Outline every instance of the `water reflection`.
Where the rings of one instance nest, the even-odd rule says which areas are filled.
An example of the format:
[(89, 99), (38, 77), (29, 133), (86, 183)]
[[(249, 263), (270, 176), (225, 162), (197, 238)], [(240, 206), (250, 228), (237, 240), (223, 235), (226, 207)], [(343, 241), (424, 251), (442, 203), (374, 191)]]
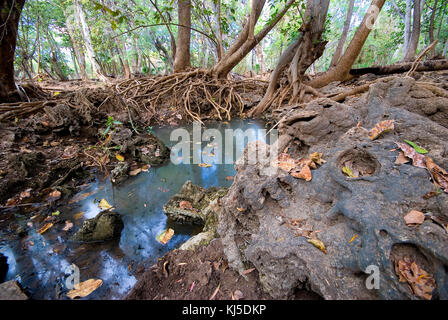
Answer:
[[(33, 299), (49, 299), (66, 298), (65, 294), (60, 294), (58, 287), (64, 284), (65, 269), (73, 263), (80, 268), (81, 282), (94, 277), (103, 279), (103, 285), (85, 299), (118, 299), (123, 297), (135, 283), (134, 271), (140, 267), (149, 267), (160, 257), (169, 251), (178, 247), (192, 236), (200, 231), (198, 227), (176, 224), (168, 220), (161, 208), (180, 188), (188, 180), (203, 187), (220, 186), (229, 187), (233, 181), (225, 178), (235, 174), (234, 164), (219, 164), (218, 158), (229, 150), (221, 150), (225, 146), (212, 139), (192, 149), (191, 156), (202, 157), (202, 162), (212, 165), (203, 169), (196, 164), (185, 164), (175, 165), (170, 162), (165, 166), (158, 168), (153, 168), (130, 179), (118, 187), (113, 187), (109, 180), (98, 180), (74, 197), (82, 200), (58, 208), (62, 219), (73, 221), (74, 227), (68, 232), (63, 231), (64, 223), (55, 225), (43, 235), (30, 231), (26, 239), (21, 240), (1, 230), (0, 252), (8, 257), (9, 269), (7, 280), (20, 277), (21, 282), (29, 291)], [(71, 243), (66, 240), (80, 227), (85, 219), (93, 218), (101, 211), (96, 202), (104, 197), (123, 217), (124, 227), (120, 240), (102, 243), (84, 244)], [(263, 129), (263, 124), (259, 122), (238, 120), (227, 123), (211, 123), (206, 127), (215, 128), (225, 138), (225, 129)], [(171, 148), (178, 141), (170, 141), (170, 135), (173, 129), (169, 127), (154, 128), (155, 134)], [(175, 229), (175, 235), (167, 245), (163, 245), (156, 241), (156, 235), (168, 227)], [(265, 136), (258, 136), (257, 132), (230, 150), (235, 155), (243, 150), (247, 142), (258, 139), (264, 141)], [(192, 125), (186, 127), (192, 140)], [(82, 211), (82, 218), (76, 219)], [(24, 226), (29, 221), (25, 219)]]

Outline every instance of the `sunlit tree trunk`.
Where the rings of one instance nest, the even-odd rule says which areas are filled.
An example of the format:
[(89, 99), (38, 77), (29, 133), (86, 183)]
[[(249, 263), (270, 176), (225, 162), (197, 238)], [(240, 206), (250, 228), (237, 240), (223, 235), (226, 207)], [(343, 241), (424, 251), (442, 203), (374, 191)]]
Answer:
[(180, 72), (186, 70), (190, 65), (190, 56), (191, 20), (191, 0), (178, 0), (178, 8), (179, 24), (183, 25), (178, 27), (178, 36), (177, 41), (176, 52), (174, 62), (174, 72)]
[[(431, 15), (429, 29), (428, 31), (429, 35), (430, 43), (433, 43), (435, 40), (434, 31), (434, 27), (436, 12), (437, 12), (438, 0), (435, 0)], [(431, 51), (430, 57), (434, 57), (436, 54), (436, 48), (434, 47)]]
[(211, 71), (214, 76), (218, 78), (226, 78), (230, 71), (247, 56), (247, 54), (253, 50), (257, 44), (261, 42), (266, 35), (270, 32), (283, 17), (294, 2), (296, 0), (288, 0), (284, 6), (270, 22), (263, 27), (256, 35), (254, 32), (255, 26), (260, 16), (266, 0), (252, 0), (251, 5), (251, 10), (249, 18), (243, 29), (235, 40), (225, 53), (224, 57), (215, 65)]
[(18, 100), (14, 77), (14, 59), (17, 40), (18, 26), (20, 19), (21, 12), (25, 2), (25, 0), (2, 0), (0, 3), (0, 103), (9, 101)]
[(308, 85), (317, 88), (325, 86), (334, 81), (342, 81), (348, 79), (350, 70), (360, 53), (371, 31), (380, 11), (384, 5), (385, 0), (373, 0), (368, 10), (348, 47), (336, 66), (328, 70), (328, 71), (309, 82)]
[(409, 43), (406, 53), (403, 60), (406, 61), (412, 61), (415, 57), (419, 42), (420, 37), (421, 25), (421, 2), (419, 2), (423, 0), (414, 0), (413, 24), (411, 37)]
[(349, 0), (348, 10), (347, 12), (345, 21), (341, 37), (339, 40), (338, 45), (331, 61), (330, 66), (335, 66), (339, 60), (341, 55), (342, 55), (343, 49), (349, 32), (354, 8), (354, 4), (355, 0)]
[(86, 69), (85, 56), (82, 47), (77, 38), (76, 31), (72, 21), (70, 19), (70, 15), (67, 11), (67, 9), (64, 9), (64, 14), (66, 18), (66, 22), (67, 30), (70, 40), (72, 44), (76, 60), (79, 67), (80, 76), (84, 81), (88, 80), (88, 77)]
[(103, 72), (102, 72), (101, 68), (99, 64), (96, 60), (95, 53), (93, 48), (89, 29), (87, 24), (85, 18), (84, 12), (80, 0), (74, 0), (75, 17), (81, 29), (81, 32), (85, 47), (86, 48), (87, 56), (91, 64), (94, 74), (101, 80), (106, 81), (107, 79)]

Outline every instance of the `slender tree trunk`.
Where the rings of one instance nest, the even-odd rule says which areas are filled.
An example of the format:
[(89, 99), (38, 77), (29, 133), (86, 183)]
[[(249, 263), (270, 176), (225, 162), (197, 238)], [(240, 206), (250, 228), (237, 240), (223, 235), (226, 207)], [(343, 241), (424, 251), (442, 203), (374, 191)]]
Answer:
[[(435, 41), (434, 32), (434, 27), (436, 12), (437, 12), (438, 0), (435, 0), (431, 15), (429, 29), (429, 35), (430, 43), (432, 43)], [(436, 54), (436, 48), (434, 47), (431, 51), (430, 58), (433, 58)]]
[(259, 70), (261, 74), (264, 74), (266, 71), (266, 69), (264, 57), (262, 45), (262, 43), (259, 43), (255, 48), (256, 55), (258, 64), (259, 64), (260, 70)]
[(412, 24), (412, 0), (406, 0), (406, 8), (405, 23), (404, 36), (403, 53), (403, 57), (407, 52), (409, 47), (411, 35), (412, 27), (411, 22)]
[(18, 100), (14, 77), (14, 59), (17, 40), (18, 26), (20, 19), (21, 12), (25, 2), (25, 0), (2, 0), (0, 3), (0, 103), (3, 102)]
[(59, 51), (52, 35), (50, 31), (49, 31), (47, 27), (45, 30), (49, 46), (50, 46), (51, 54), (50, 60), (51, 66), (53, 71), (59, 79), (59, 80), (63, 81), (67, 81), (68, 80), (66, 76), (63, 72), (59, 55)]
[(255, 36), (254, 31), (255, 25), (259, 18), (266, 0), (252, 0), (251, 13), (248, 21), (234, 42), (227, 51), (221, 61), (216, 64), (211, 71), (214, 76), (218, 78), (226, 78), (229, 72), (240, 62), (244, 59), (247, 55), (267, 35), (283, 17), (294, 2), (296, 0), (288, 0), (283, 9), (260, 31)]
[(80, 71), (80, 75), (82, 79), (82, 80), (86, 81), (88, 80), (88, 76), (86, 70), (85, 56), (82, 47), (77, 38), (75, 26), (74, 28), (73, 23), (70, 19), (70, 15), (65, 8), (64, 12), (65, 18), (66, 16), (66, 21), (67, 31), (72, 44), (76, 60), (78, 64)]
[(81, 32), (86, 50), (88, 58), (92, 66), (93, 73), (101, 80), (106, 82), (107, 78), (102, 71), (100, 66), (96, 59), (94, 50), (93, 48), (89, 30), (85, 18), (84, 12), (80, 0), (74, 0), (75, 17), (81, 28)]
[(349, 0), (348, 10), (347, 12), (345, 21), (341, 37), (339, 41), (334, 55), (330, 64), (332, 67), (336, 65), (339, 60), (339, 59), (342, 54), (345, 43), (349, 32), (354, 8), (354, 4), (355, 0)]
[(261, 115), (271, 104), (273, 96), (277, 89), (280, 77), (284, 70), (289, 64), (289, 75), (290, 83), (293, 87), (293, 96), (298, 95), (299, 83), (306, 71), (322, 54), (327, 42), (322, 41), (322, 34), (325, 27), (325, 23), (330, 0), (308, 0), (305, 15), (305, 20), (301, 26), (298, 38), (284, 51), (279, 60), (275, 69), (271, 75), (268, 88), (263, 98), (260, 102), (249, 114), (251, 116)]
[(222, 37), (221, 20), (221, 0), (217, 0), (215, 6), (216, 13), (215, 18), (216, 29), (217, 37), (217, 44), (218, 42), (217, 50), (218, 62), (221, 60), (224, 55), (224, 50)]
[(342, 56), (337, 65), (308, 83), (311, 87), (319, 88), (325, 86), (331, 82), (336, 81), (342, 81), (348, 79), (350, 70), (352, 67), (363, 47), (384, 4), (386, 0), (373, 0), (369, 8), (360, 25), (343, 56)]
[(180, 72), (185, 70), (190, 67), (190, 56), (191, 20), (191, 0), (178, 0), (178, 10), (179, 24), (186, 27), (178, 27), (178, 35), (176, 53), (174, 61), (174, 72)]
[(420, 37), (421, 25), (421, 2), (419, 2), (423, 0), (414, 0), (414, 4), (413, 23), (412, 33), (411, 37), (407, 51), (403, 60), (406, 61), (412, 61), (415, 57), (416, 52), (418, 47)]

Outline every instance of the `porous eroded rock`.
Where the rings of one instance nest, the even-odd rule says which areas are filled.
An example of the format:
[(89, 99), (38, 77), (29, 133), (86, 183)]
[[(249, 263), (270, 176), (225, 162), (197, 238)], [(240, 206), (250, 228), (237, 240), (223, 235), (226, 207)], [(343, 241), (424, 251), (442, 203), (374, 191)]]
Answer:
[(179, 248), (181, 250), (193, 250), (198, 247), (208, 245), (211, 241), (217, 237), (217, 232), (218, 218), (217, 213), (220, 209), (220, 199), (227, 193), (227, 189), (223, 188), (213, 188), (205, 189), (197, 185), (192, 184), (191, 181), (187, 181), (182, 187), (178, 194), (174, 195), (163, 208), (169, 218), (177, 222), (204, 225), (202, 232), (192, 237)]
[(120, 214), (109, 210), (100, 212), (96, 217), (86, 220), (83, 224), (81, 228), (71, 237), (71, 240), (77, 242), (90, 242), (103, 241), (115, 239), (121, 237), (121, 232), (124, 227), (124, 225)]
[(22, 289), (15, 280), (10, 280), (12, 281), (5, 282), (1, 284), (0, 285), (0, 300), (28, 300), (28, 296), (22, 291)]
[[(399, 152), (394, 142), (413, 141), (429, 150), (429, 156), (444, 169), (448, 168), (448, 129), (443, 125), (401, 104), (395, 105), (397, 91), (407, 79), (397, 79), (385, 84), (381, 83), (373, 85), (368, 93), (354, 106), (331, 102), (326, 99), (315, 100), (288, 118), (282, 128), (281, 133), (290, 135), (289, 152), (295, 158), (320, 151), (327, 162), (312, 172), (312, 181), (296, 179), (283, 170), (270, 170), (270, 161), (260, 161), (256, 164), (248, 165), (241, 159), (236, 163), (237, 174), (233, 184), (222, 201), (218, 230), (229, 264), (240, 272), (250, 267), (256, 267), (265, 290), (274, 298), (291, 298), (297, 289), (307, 288), (326, 299), (417, 299), (406, 282), (400, 282), (394, 268), (396, 260), (408, 257), (435, 278), (436, 285), (431, 298), (448, 299), (448, 234), (446, 229), (427, 218), (419, 227), (407, 226), (403, 217), (413, 209), (443, 219), (448, 218), (448, 194), (443, 194), (427, 199), (422, 196), (435, 190), (427, 170), (407, 164), (394, 164)], [(368, 136), (368, 130), (381, 120), (395, 119), (395, 131), (384, 134), (372, 142)], [(368, 266), (379, 269), (379, 289), (367, 289), (366, 284)], [(342, 172), (342, 167), (348, 160), (359, 166), (359, 171), (368, 173), (357, 178), (350, 178)], [(325, 245), (326, 254), (314, 246), (303, 235), (305, 230), (312, 230)]]
[(182, 187), (180, 191), (172, 197), (170, 199), (163, 207), (164, 211), (169, 218), (176, 222), (183, 223), (188, 223), (200, 225), (205, 225), (210, 211), (208, 207), (212, 201), (225, 195), (228, 189), (223, 188), (217, 188), (213, 187), (208, 189), (205, 189), (197, 185), (192, 184), (191, 181), (187, 181)]

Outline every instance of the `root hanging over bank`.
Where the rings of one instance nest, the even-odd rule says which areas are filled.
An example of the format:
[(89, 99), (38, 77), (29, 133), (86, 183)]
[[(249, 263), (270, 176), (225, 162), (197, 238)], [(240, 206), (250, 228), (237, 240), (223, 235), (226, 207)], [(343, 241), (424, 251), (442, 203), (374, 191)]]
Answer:
[(245, 103), (240, 93), (254, 91), (267, 85), (264, 81), (252, 79), (235, 80), (219, 79), (212, 76), (209, 71), (201, 69), (195, 70), (157, 77), (137, 78), (123, 81), (116, 84), (115, 88), (116, 94), (123, 98), (125, 103), (132, 106), (141, 112), (147, 111), (153, 114), (157, 113), (157, 108), (162, 105), (168, 105), (175, 108), (180, 112), (182, 111), (193, 120), (201, 122), (205, 118), (213, 118), (213, 116), (220, 120), (231, 120), (232, 114), (237, 114), (241, 116), (244, 112)]

